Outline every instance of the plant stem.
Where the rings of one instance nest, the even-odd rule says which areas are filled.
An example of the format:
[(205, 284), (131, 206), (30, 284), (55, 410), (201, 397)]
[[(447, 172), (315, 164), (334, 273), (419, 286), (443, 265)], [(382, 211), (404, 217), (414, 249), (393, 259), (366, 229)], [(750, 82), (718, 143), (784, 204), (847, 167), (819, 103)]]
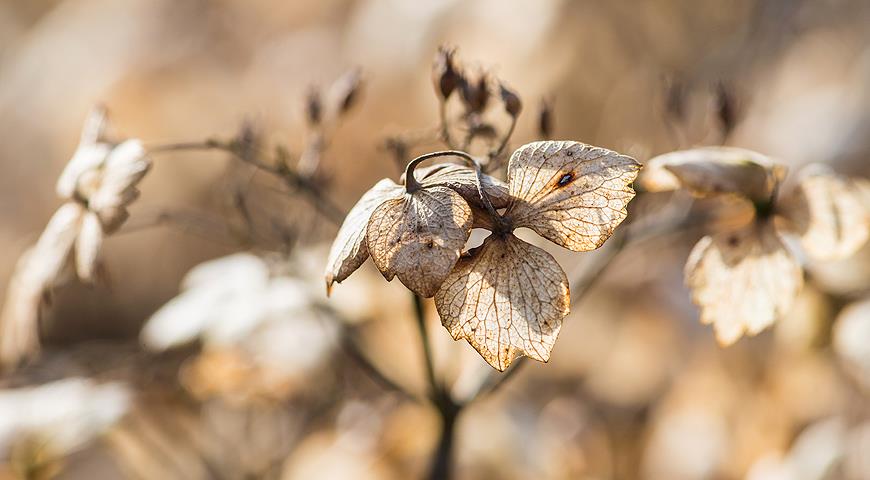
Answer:
[(435, 376), (434, 363), (432, 352), (427, 329), (425, 323), (425, 313), (423, 303), (423, 299), (418, 295), (412, 293), (414, 304), (414, 310), (416, 321), (420, 336), (424, 357), (427, 380), (429, 384), (429, 396), (434, 399), (442, 389)]
[(449, 480), (453, 475), (453, 468), (456, 422), (461, 411), (460, 407), (456, 406), (452, 409), (438, 408), (441, 413), (442, 427), (437, 446), (433, 454), (429, 470), (426, 478), (430, 480)]

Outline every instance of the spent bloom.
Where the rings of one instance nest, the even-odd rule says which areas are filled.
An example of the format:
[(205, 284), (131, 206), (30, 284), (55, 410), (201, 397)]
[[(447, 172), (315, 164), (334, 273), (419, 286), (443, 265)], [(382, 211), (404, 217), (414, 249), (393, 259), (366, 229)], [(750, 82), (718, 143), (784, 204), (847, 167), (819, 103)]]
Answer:
[(140, 195), (136, 187), (151, 166), (140, 141), (133, 139), (117, 144), (107, 142), (103, 137), (106, 121), (105, 112), (100, 108), (91, 113), (85, 123), (78, 148), (57, 181), (56, 192), (64, 202), (52, 217), (35, 245), (26, 252), (17, 263), (0, 320), (0, 365), (13, 365), (22, 358), (38, 350), (38, 322), (40, 311), (54, 288), (65, 282), (73, 271), (81, 281), (93, 282), (100, 263), (99, 255), (104, 237), (116, 231), (128, 216), (127, 207)]
[[(262, 390), (286, 390), (290, 383), (301, 379), (322, 365), (334, 349), (335, 332), (331, 325), (319, 319), (312, 303), (312, 292), (308, 283), (282, 274), (280, 264), (249, 253), (239, 253), (202, 263), (192, 269), (183, 279), (182, 292), (152, 315), (141, 332), (141, 339), (148, 349), (159, 351), (201, 340), (205, 351), (191, 372), (197, 376), (194, 383), (210, 391), (216, 388), (222, 393), (255, 393)], [(250, 370), (250, 384), (238, 385), (212, 384), (209, 369), (223, 370), (227, 368)], [(254, 386), (258, 378), (263, 384)]]
[(803, 284), (803, 269), (781, 240), (784, 234), (796, 234), (806, 254), (813, 260), (841, 259), (850, 256), (862, 246), (870, 235), (870, 209), (866, 200), (866, 185), (860, 181), (837, 175), (825, 167), (814, 165), (802, 168), (795, 188), (788, 192), (780, 192), (786, 169), (761, 153), (730, 147), (705, 147), (668, 153), (651, 159), (640, 184), (652, 191), (665, 191), (683, 188), (699, 196), (734, 195), (749, 201), (754, 207), (753, 220), (737, 228), (704, 236), (692, 250), (685, 268), (685, 277), (695, 303), (700, 306), (702, 323), (713, 324), (718, 341), (724, 345), (733, 343), (746, 333), (755, 335), (789, 312)]
[[(630, 185), (641, 167), (634, 159), (608, 150), (570, 141), (528, 143), (513, 153), (507, 168), (507, 185), (468, 167), (441, 164), (429, 168), (417, 179), (413, 170), (420, 161), (440, 154), (423, 155), (408, 164), (404, 188), (385, 179), (364, 195), (345, 220), (334, 243), (326, 270), (327, 285), (342, 281), (364, 262), (369, 253), (387, 281), (396, 276), (416, 294), (433, 297), (443, 324), (455, 339), (465, 339), (497, 370), (505, 370), (517, 355), (525, 355), (546, 363), (569, 306), (568, 280), (563, 270), (549, 253), (518, 238), (512, 233), (515, 228), (526, 227), (554, 243), (575, 252), (599, 248), (626, 216), (626, 206), (635, 194)], [(462, 253), (472, 226), (492, 232), (481, 246)], [(473, 161), (466, 153), (452, 152)]]
[(16, 442), (29, 439), (36, 440), (54, 456), (62, 456), (80, 448), (116, 423), (128, 411), (131, 401), (129, 388), (119, 382), (98, 384), (87, 378), (70, 378), (37, 386), (0, 390), (0, 456), (4, 455)]

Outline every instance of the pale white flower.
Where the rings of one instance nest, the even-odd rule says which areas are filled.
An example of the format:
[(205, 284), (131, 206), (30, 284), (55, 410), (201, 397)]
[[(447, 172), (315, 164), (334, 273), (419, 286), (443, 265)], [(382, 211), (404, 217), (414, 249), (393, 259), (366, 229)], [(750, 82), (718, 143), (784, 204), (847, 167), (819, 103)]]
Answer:
[(70, 378), (34, 387), (0, 390), (0, 456), (7, 454), (10, 447), (17, 441), (28, 439), (38, 439), (52, 455), (61, 456), (80, 448), (109, 428), (125, 414), (130, 405), (131, 395), (127, 387), (119, 383), (98, 384), (91, 380), (83, 378)]
[(318, 367), (334, 348), (335, 332), (333, 326), (319, 319), (312, 303), (312, 286), (302, 280), (276, 274), (268, 261), (249, 253), (239, 253), (203, 263), (192, 269), (182, 281), (182, 293), (153, 314), (141, 331), (141, 338), (146, 347), (155, 350), (164, 350), (200, 339), (208, 352), (224, 351), (243, 352), (246, 361), (285, 378), (299, 378)]
[(18, 262), (7, 292), (7, 297), (0, 319), (0, 367), (13, 365), (23, 358), (38, 351), (38, 323), (41, 308), (53, 289), (66, 281), (64, 274), (67, 269), (72, 270), (81, 281), (94, 282), (100, 261), (99, 256), (104, 237), (118, 229), (127, 217), (127, 206), (138, 197), (137, 185), (151, 165), (139, 140), (128, 140), (117, 145), (109, 144), (101, 138), (106, 123), (105, 112), (97, 108), (86, 120), (78, 148), (58, 179), (55, 192), (65, 201), (52, 217), (36, 244)]
[(833, 329), (833, 348), (845, 364), (848, 370), (870, 391), (870, 300), (865, 300), (850, 305), (843, 309), (837, 319)]

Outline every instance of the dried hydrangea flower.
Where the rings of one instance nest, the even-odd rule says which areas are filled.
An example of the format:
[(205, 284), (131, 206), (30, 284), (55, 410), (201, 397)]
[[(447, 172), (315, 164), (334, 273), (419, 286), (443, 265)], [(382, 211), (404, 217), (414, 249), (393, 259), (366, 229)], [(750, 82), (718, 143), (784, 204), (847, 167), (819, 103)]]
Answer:
[(515, 228), (527, 227), (560, 246), (576, 251), (587, 251), (600, 247), (627, 215), (626, 208), (634, 193), (631, 185), (641, 167), (635, 160), (612, 151), (576, 142), (553, 141), (528, 143), (513, 153), (507, 165), (510, 201), (503, 215), (489, 209), (492, 234), (481, 245), (464, 255), (436, 294), (435, 303), (443, 324), (455, 339), (466, 339), (491, 366), (503, 372), (519, 354), (544, 362), (548, 361), (563, 319), (569, 312), (569, 288), (566, 274), (552, 256), (543, 250), (519, 239), (512, 233)]
[[(390, 281), (395, 275), (410, 289), (423, 296), (432, 297), (458, 258), (472, 227), (472, 209), (481, 207), (477, 184), (477, 174), (473, 169), (453, 164), (441, 164), (420, 170), (420, 178), (414, 176), (416, 166), (431, 156), (422, 156), (411, 162), (402, 180), (403, 185), (384, 179), (363, 195), (344, 220), (330, 251), (325, 275), (328, 293), (334, 282), (341, 282), (363, 264), (370, 254), (383, 275)], [(507, 186), (492, 177), (481, 175), (482, 187), (488, 195), (503, 202), (507, 200)]]
[(779, 195), (785, 169), (763, 154), (746, 150), (721, 147), (708, 147), (670, 153), (652, 159), (642, 185), (653, 190), (686, 189), (699, 196), (731, 194), (746, 198), (755, 206), (754, 220), (733, 230), (706, 236), (693, 248), (685, 269), (686, 283), (692, 291), (693, 300), (701, 309), (701, 322), (713, 325), (719, 344), (730, 345), (745, 334), (755, 335), (789, 312), (803, 284), (803, 272), (798, 262), (781, 241), (781, 235), (794, 232), (800, 236), (806, 252), (810, 257), (822, 260), (849, 256), (865, 243), (870, 233), (870, 210), (862, 187), (856, 182), (815, 166), (805, 169), (798, 186), (791, 194)]
[(105, 112), (97, 108), (89, 116), (85, 123), (78, 148), (58, 179), (56, 190), (60, 198), (66, 201), (57, 211), (49, 222), (37, 243), (17, 264), (0, 321), (0, 364), (6, 366), (15, 364), (22, 358), (38, 350), (38, 321), (42, 304), (53, 288), (64, 282), (63, 273), (69, 267), (73, 267), (78, 278), (86, 282), (94, 282), (99, 263), (99, 253), (105, 236), (117, 230), (128, 216), (127, 208), (138, 196), (137, 185), (149, 169), (151, 164), (140, 141), (135, 139), (112, 145), (102, 138), (106, 123)]

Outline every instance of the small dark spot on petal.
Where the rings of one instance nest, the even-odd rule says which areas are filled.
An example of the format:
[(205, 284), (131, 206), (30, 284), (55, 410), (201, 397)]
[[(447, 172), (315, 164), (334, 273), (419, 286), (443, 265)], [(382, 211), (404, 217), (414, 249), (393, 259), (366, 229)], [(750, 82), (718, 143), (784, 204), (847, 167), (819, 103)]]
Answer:
[(565, 174), (559, 179), (558, 184), (559, 187), (563, 187), (569, 183), (574, 179), (574, 175), (573, 172), (570, 172)]

